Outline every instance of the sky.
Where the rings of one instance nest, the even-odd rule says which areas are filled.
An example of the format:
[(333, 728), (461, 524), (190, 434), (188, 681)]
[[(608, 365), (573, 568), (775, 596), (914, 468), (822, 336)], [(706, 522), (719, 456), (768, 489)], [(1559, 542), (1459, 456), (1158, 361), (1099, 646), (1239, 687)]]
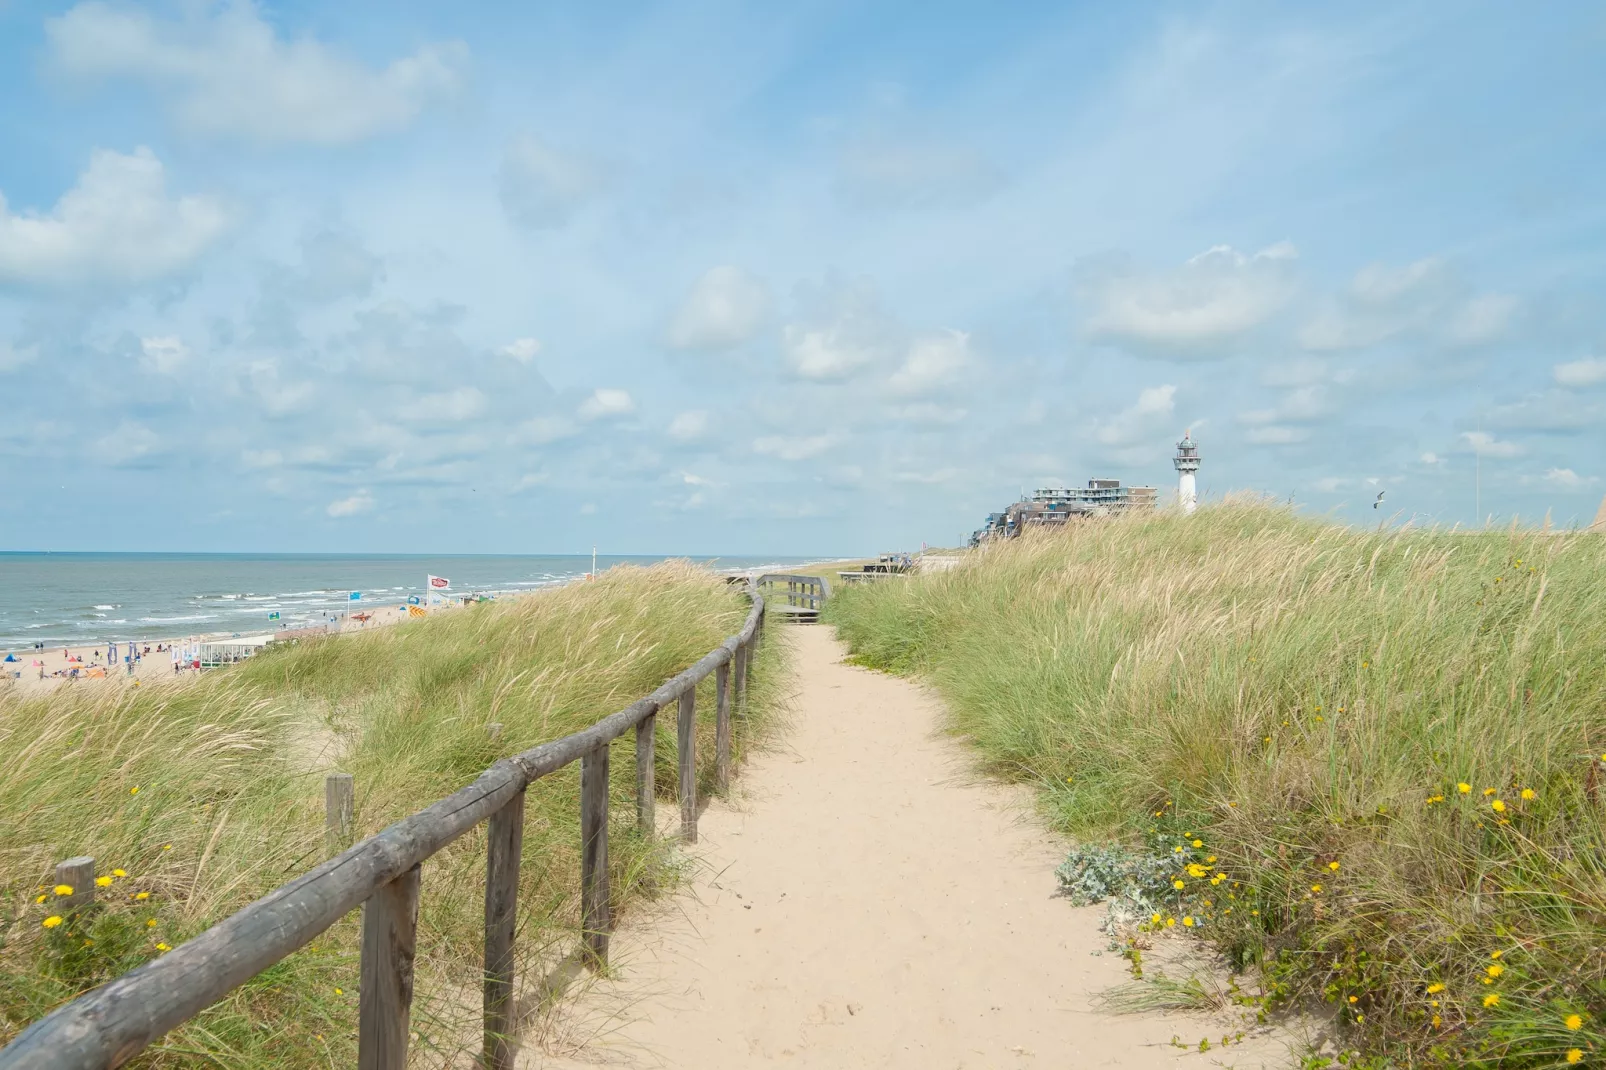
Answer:
[(1606, 12), (1593, 3), (946, 3), (168, 4), (0, 2), (0, 549), (222, 551), (855, 554), (956, 543), (1024, 490), (1107, 476), (1175, 491), (1170, 457), (1185, 429), (1201, 444), (1203, 497), (1254, 491), (1348, 523), (1589, 523), (1606, 489)]

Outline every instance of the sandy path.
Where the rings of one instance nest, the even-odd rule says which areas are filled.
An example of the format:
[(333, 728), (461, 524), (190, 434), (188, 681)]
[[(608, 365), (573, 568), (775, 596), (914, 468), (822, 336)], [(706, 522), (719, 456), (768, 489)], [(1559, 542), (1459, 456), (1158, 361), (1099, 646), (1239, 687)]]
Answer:
[[(740, 778), (743, 795), (730, 806), (716, 801), (701, 817), (698, 876), (669, 911), (629, 922), (614, 939), (615, 980), (600, 981), (568, 1010), (544, 1045), (528, 1043), (520, 1066), (577, 1068), (601, 1065), (714, 1069), (776, 1064), (820, 1068), (1291, 1066), (1285, 1040), (1267, 1035), (1222, 1049), (1216, 1043), (1238, 1020), (1185, 1015), (1112, 1016), (1092, 1009), (1094, 994), (1131, 978), (1097, 929), (1101, 911), (1050, 897), (1063, 847), (1021, 812), (1022, 794), (971, 778), (963, 746), (935, 734), (939, 704), (907, 681), (840, 664), (842, 648), (825, 628), (798, 627), (771, 632), (792, 645), (798, 684), (793, 724), (779, 745), (753, 759)], [(1211, 1053), (1182, 1052), (1169, 1043), (1175, 1035), (1193, 1044), (1208, 1035)], [(549, 1052), (588, 1037), (590, 1042), (565, 1056)]]

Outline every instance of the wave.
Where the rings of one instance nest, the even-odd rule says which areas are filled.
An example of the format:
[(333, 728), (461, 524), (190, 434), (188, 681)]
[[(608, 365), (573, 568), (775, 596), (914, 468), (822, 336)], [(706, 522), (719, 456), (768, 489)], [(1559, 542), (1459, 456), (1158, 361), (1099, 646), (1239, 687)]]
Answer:
[(120, 608), (120, 605), (115, 605), (99, 604), (91, 607), (96, 610), (104, 610), (108, 611)]
[(181, 623), (207, 621), (219, 619), (216, 614), (201, 614), (199, 615), (191, 615), (171, 617), (160, 617), (150, 616), (138, 618), (141, 623)]

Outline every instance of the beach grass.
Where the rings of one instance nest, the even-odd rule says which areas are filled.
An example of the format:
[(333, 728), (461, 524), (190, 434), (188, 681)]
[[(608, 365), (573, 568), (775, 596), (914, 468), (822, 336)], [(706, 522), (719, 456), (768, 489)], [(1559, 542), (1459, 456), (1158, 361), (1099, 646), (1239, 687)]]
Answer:
[[(576, 730), (648, 693), (739, 629), (748, 605), (722, 578), (685, 563), (610, 569), (597, 580), (518, 599), (473, 605), (384, 629), (287, 645), (196, 681), (135, 688), (82, 684), (35, 696), (0, 695), (0, 933), (0, 1037), (5, 1038), (67, 999), (161, 953), (324, 859), (324, 776), (338, 769), (356, 777), (355, 836), (370, 834), (468, 783), (495, 759)], [(329, 932), (160, 1041), (139, 1063), (154, 1066), (354, 1066), (359, 911)], [(470, 1065), (479, 1048), (484, 860), (483, 825), (424, 864), (413, 1025), (419, 1059), (430, 1065)], [(574, 946), (578, 929), (578, 764), (531, 784), (527, 794), (518, 942), (523, 995)], [(634, 834), (634, 762), (619, 753), (612, 764), (610, 868), (616, 910), (673, 884), (677, 867), (669, 845)], [(777, 644), (764, 644), (751, 674), (749, 718), (735, 736), (738, 759), (777, 701)], [(93, 855), (103, 882), (92, 911), (66, 911), (51, 876), (56, 861)], [(699, 765), (708, 791), (713, 752), (712, 677), (699, 697)], [(675, 758), (673, 722), (657, 734), (658, 790), (673, 793)]]
[(1579, 532), (1363, 530), (1312, 520), (1258, 501), (1238, 500), (1202, 509), (1191, 517), (1164, 513), (1082, 523), (985, 547), (952, 571), (842, 590), (826, 609), (861, 664), (929, 679), (947, 699), (952, 730), (970, 740), (994, 774), (1034, 783), (1052, 823), (1084, 841), (1113, 841), (1175, 859), (1177, 885), (1153, 927), (1181, 918), (1242, 968), (1257, 967), (1271, 1004), (1326, 1000), (1337, 1049), (1358, 1053), (1349, 1066), (1598, 1066), (1606, 1056), (1606, 637), (1606, 536)]

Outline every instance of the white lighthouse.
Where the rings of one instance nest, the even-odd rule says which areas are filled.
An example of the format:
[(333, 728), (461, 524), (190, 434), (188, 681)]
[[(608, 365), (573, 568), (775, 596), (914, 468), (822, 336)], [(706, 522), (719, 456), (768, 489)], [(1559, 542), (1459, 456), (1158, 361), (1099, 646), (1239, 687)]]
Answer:
[(1174, 458), (1174, 466), (1179, 473), (1178, 502), (1184, 514), (1191, 514), (1197, 507), (1197, 496), (1195, 474), (1201, 464), (1197, 445), (1191, 438), (1191, 431), (1185, 431), (1184, 439), (1177, 443), (1177, 452)]

